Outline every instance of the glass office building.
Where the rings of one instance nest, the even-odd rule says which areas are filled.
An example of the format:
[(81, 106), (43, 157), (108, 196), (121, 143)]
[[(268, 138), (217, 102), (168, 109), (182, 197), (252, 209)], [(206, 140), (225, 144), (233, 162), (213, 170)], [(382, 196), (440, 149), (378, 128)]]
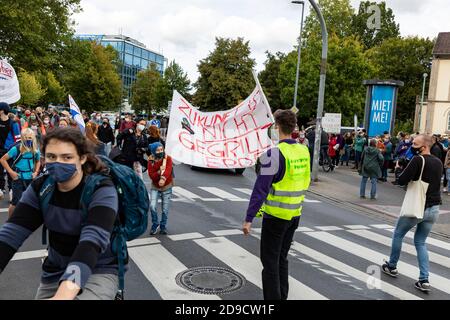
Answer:
[(139, 71), (147, 68), (151, 63), (155, 63), (157, 69), (162, 75), (167, 64), (167, 59), (162, 55), (148, 49), (146, 47), (143, 43), (129, 37), (121, 35), (77, 35), (77, 39), (95, 41), (105, 46), (111, 45), (119, 53), (119, 57), (123, 65), (120, 71), (120, 75), (122, 80), (123, 86), (126, 91), (128, 96), (126, 98), (130, 99), (131, 95), (131, 85), (135, 82)]

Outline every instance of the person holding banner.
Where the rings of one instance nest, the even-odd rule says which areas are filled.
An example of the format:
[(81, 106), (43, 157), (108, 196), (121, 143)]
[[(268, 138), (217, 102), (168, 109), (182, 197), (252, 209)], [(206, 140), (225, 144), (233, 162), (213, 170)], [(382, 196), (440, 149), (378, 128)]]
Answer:
[[(158, 142), (149, 145), (149, 147), (151, 154), (148, 161), (148, 172), (149, 176), (152, 181), (151, 190), (151, 199), (150, 208), (152, 219), (152, 225), (150, 235), (155, 235), (159, 229), (161, 235), (167, 235), (167, 223), (170, 204), (172, 194), (173, 180), (173, 162), (171, 157), (165, 153), (163, 145)], [(161, 198), (162, 216), (160, 223), (158, 220), (157, 206), (159, 198)]]
[(270, 149), (261, 157), (261, 169), (254, 186), (242, 231), (247, 236), (250, 232), (253, 219), (257, 216), (263, 216), (261, 239), (261, 261), (263, 266), (262, 277), (264, 300), (286, 300), (288, 296), (288, 262), (287, 258), (295, 231), (298, 227), (305, 194), (310, 184), (310, 156), (308, 148), (290, 137), (297, 123), (296, 115), (291, 110), (280, 110), (274, 113), (275, 121), (275, 136), (279, 136), (279, 143), (277, 147)]

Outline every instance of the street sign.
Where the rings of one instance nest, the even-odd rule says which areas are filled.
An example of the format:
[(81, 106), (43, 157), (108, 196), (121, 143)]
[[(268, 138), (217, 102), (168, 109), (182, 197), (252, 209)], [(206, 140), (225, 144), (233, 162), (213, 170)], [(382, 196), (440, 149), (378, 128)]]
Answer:
[(295, 106), (293, 106), (290, 110), (296, 114), (298, 113), (299, 109)]
[(324, 117), (322, 119), (322, 126), (324, 131), (328, 133), (334, 133), (339, 134), (341, 130), (341, 122), (342, 114), (340, 113), (326, 113)]

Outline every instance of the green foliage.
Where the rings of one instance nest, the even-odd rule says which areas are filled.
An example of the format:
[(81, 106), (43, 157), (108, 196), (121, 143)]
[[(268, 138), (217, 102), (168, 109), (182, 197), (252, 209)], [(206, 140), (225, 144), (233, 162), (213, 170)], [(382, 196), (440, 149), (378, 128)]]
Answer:
[(40, 104), (46, 107), (47, 105), (52, 104), (61, 104), (65, 102), (66, 97), (65, 90), (53, 73), (50, 71), (44, 74), (39, 74), (38, 77), (39, 82), (43, 88), (46, 88), (46, 94), (40, 99)]
[(267, 51), (266, 52), (267, 58), (265, 62), (265, 69), (260, 72), (258, 76), (262, 87), (269, 103), (269, 104), (274, 111), (283, 107), (281, 103), (281, 88), (278, 83), (278, 77), (280, 70), (281, 65), (287, 56), (284, 53), (278, 52), (274, 55)]
[[(395, 23), (395, 17), (391, 8), (387, 8), (384, 1), (380, 3), (368, 1), (360, 3), (359, 9), (358, 13), (353, 16), (352, 23), (352, 31), (360, 40), (366, 49), (369, 49), (379, 45), (385, 40), (391, 38), (400, 38), (399, 24)], [(374, 13), (367, 10), (371, 5), (376, 5), (380, 9), (381, 15), (381, 25), (379, 30), (368, 28), (367, 24), (369, 20)]]
[(72, 23), (70, 17), (73, 13), (80, 10), (79, 0), (3, 0), (0, 3), (0, 56), (9, 57), (14, 67), (28, 70), (29, 72), (40, 71), (57, 66), (59, 61), (59, 55), (66, 41), (70, 40), (73, 34)]
[(414, 123), (412, 119), (407, 119), (403, 121), (399, 120), (396, 120), (395, 123), (394, 130), (394, 134), (396, 135), (400, 132), (409, 133), (413, 133), (413, 129)]
[(158, 95), (162, 90), (162, 85), (161, 76), (160, 72), (156, 69), (156, 65), (152, 63), (146, 70), (141, 71), (138, 73), (136, 82), (132, 86), (132, 93), (131, 104), (136, 113), (139, 113), (143, 111), (149, 114), (154, 112), (158, 112), (162, 110), (162, 106), (158, 104)]
[(46, 91), (41, 85), (38, 81), (35, 75), (24, 70), (21, 70), (18, 77), (19, 81), (21, 97), (20, 103), (27, 106), (35, 106), (40, 99), (45, 95)]
[(379, 46), (369, 50), (368, 54), (378, 69), (375, 76), (380, 79), (391, 79), (403, 81), (405, 85), (399, 89), (399, 94), (397, 104), (397, 118), (403, 121), (414, 118), (416, 102), (416, 96), (421, 93), (423, 81), (423, 72), (430, 74), (431, 70), (430, 61), (434, 44), (432, 40), (415, 37), (409, 37), (407, 38), (392, 38), (385, 41)]
[[(350, 0), (319, 0), (318, 3), (324, 17), (327, 28), (328, 35), (330, 36), (334, 34), (340, 37), (350, 36), (352, 33), (351, 27), (354, 11), (350, 4)], [(311, 8), (310, 14), (306, 17), (303, 35), (302, 34), (303, 39), (309, 39), (312, 37), (320, 39), (321, 29), (319, 20), (315, 11)]]
[(187, 74), (183, 70), (180, 65), (173, 61), (168, 65), (165, 71), (163, 77), (158, 84), (157, 93), (158, 106), (163, 109), (167, 108), (169, 101), (171, 101), (174, 90), (178, 91), (181, 95), (188, 99), (192, 98), (190, 94), (191, 89), (191, 83)]
[(122, 98), (122, 84), (119, 77), (115, 63), (117, 60), (117, 54), (111, 47), (105, 48), (99, 44), (83, 41), (73, 40), (70, 47), (74, 50), (65, 52), (67, 56), (67, 61), (63, 63), (66, 66), (62, 72), (63, 83), (69, 94), (71, 94), (81, 109), (85, 109), (89, 112), (93, 111), (112, 110), (119, 108)]
[(252, 70), (255, 64), (254, 60), (250, 58), (250, 52), (249, 41), (245, 42), (243, 38), (239, 38), (236, 40), (220, 38), (216, 38), (216, 48), (206, 58), (200, 61), (198, 68), (200, 75), (195, 86), (197, 90), (193, 98), (194, 104), (204, 111), (208, 111), (225, 110), (233, 107), (243, 100), (250, 94), (253, 89), (255, 84), (252, 74)]
[[(343, 113), (342, 125), (352, 125), (355, 112), (359, 117), (363, 117), (365, 97), (365, 89), (361, 82), (370, 77), (374, 71), (374, 67), (365, 55), (362, 45), (354, 37), (339, 38), (334, 34), (329, 40), (327, 75), (325, 93), (324, 112)], [(298, 99), (298, 106), (301, 118), (308, 119), (315, 117), (317, 106), (319, 84), (320, 56), (321, 45), (319, 40), (314, 42), (310, 41), (307, 47), (302, 50), (302, 60), (300, 68)], [(278, 80), (278, 85), (281, 89), (281, 103), (285, 106), (291, 106), (293, 97), (295, 82), (295, 74), (297, 59), (297, 51), (292, 51), (281, 64)]]

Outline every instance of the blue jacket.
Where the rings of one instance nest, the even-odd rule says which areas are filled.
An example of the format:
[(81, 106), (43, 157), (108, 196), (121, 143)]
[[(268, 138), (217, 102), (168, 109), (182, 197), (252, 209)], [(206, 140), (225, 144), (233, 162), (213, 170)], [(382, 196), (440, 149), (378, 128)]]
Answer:
[(20, 134), (21, 136), (20, 127), (17, 122), (10, 120), (10, 125), (12, 126), (12, 130), (9, 132), (4, 144), (3, 148), (0, 146), (2, 149), (8, 150), (14, 145), (16, 141), (20, 140)]

